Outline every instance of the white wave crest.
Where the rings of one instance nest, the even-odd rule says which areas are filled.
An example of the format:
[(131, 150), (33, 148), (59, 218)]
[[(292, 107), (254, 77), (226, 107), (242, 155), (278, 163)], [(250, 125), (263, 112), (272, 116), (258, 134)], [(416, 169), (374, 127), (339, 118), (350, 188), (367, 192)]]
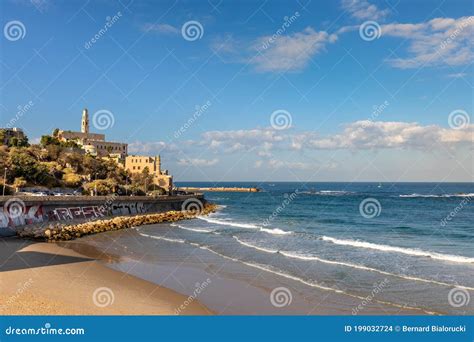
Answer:
[(200, 219), (210, 223), (235, 227), (249, 229), (257, 229), (263, 232), (268, 233), (274, 235), (288, 235), (292, 234), (292, 232), (283, 230), (278, 228), (264, 228), (254, 224), (244, 223), (215, 219), (207, 217), (197, 217)]
[(474, 258), (471, 258), (463, 256), (445, 254), (433, 252), (410, 248), (399, 247), (387, 245), (382, 245), (363, 241), (349, 240), (338, 239), (326, 236), (322, 236), (321, 239), (324, 241), (328, 241), (335, 244), (355, 247), (360, 248), (372, 249), (387, 252), (392, 252), (415, 256), (426, 257), (438, 260), (447, 261), (458, 263), (474, 263)]
[(452, 284), (430, 279), (428, 279), (412, 276), (392, 273), (362, 265), (319, 258), (319, 257), (311, 255), (305, 255), (287, 251), (281, 251), (272, 249), (268, 249), (263, 247), (254, 245), (250, 243), (243, 241), (238, 238), (234, 236), (234, 238), (241, 244), (247, 247), (251, 248), (271, 254), (278, 253), (286, 257), (291, 258), (307, 261), (314, 261), (322, 263), (347, 267), (382, 274), (387, 276), (391, 276), (399, 278), (408, 280), (434, 284), (448, 287), (457, 286), (457, 287), (469, 290), (474, 290), (474, 287), (465, 286), (457, 284)]
[(231, 221), (220, 220), (207, 217), (197, 217), (197, 218), (205, 221), (211, 223), (215, 224), (224, 225), (242, 228), (259, 229), (260, 227), (256, 225), (252, 224), (243, 223), (239, 223)]
[(138, 233), (142, 236), (154, 239), (168, 241), (168, 242), (185, 243), (186, 241), (181, 239), (177, 239), (162, 237), (150, 235), (142, 233)]
[(261, 231), (271, 234), (276, 235), (289, 235), (293, 233), (289, 231), (280, 230), (282, 229), (276, 228), (272, 229), (260, 228), (260, 232)]
[(211, 230), (196, 228), (185, 227), (181, 225), (177, 224), (175, 226), (181, 229), (196, 232), (205, 233), (209, 233), (214, 232)]
[(464, 194), (465, 193), (451, 194), (443, 194), (439, 195), (433, 194), (422, 194), (414, 193), (412, 194), (407, 194), (409, 195), (403, 194), (399, 195), (399, 197), (404, 198), (441, 198), (460, 197), (474, 197), (474, 193), (470, 193)]

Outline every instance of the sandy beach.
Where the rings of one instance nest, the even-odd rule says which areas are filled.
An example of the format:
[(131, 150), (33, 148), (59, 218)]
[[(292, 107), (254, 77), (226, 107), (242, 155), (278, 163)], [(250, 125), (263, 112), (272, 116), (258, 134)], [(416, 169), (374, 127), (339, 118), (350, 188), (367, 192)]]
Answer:
[(0, 258), (3, 262), (0, 266), (0, 314), (5, 315), (174, 315), (180, 306), (179, 314), (205, 315), (213, 313), (196, 300), (187, 301), (187, 297), (168, 289), (130, 275), (106, 267), (93, 258), (86, 257), (70, 249), (61, 247), (54, 243), (40, 243), (14, 238), (2, 238), (0, 242)]

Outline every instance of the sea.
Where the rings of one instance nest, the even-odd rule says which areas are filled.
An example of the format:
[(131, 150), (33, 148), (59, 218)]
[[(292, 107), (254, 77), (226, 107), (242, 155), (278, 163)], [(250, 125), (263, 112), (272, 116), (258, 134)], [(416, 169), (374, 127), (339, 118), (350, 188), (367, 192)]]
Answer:
[[(319, 182), (309, 183), (287, 182), (225, 182), (217, 183), (193, 182), (176, 184), (180, 186), (213, 187), (258, 187), (261, 192), (206, 192), (205, 199), (219, 205), (218, 211), (210, 215), (173, 223), (135, 227), (132, 236), (116, 233), (111, 251), (115, 251), (123, 257), (110, 266), (193, 296), (204, 283), (209, 289), (200, 289), (199, 300), (217, 313), (226, 314), (423, 314), (459, 315), (474, 314), (474, 183), (341, 183)], [(110, 242), (100, 234), (92, 238), (97, 247)]]

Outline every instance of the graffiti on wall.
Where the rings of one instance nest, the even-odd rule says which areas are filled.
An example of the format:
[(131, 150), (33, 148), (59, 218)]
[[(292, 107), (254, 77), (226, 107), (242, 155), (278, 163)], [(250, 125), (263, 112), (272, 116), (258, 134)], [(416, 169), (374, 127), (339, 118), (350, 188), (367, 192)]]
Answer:
[(75, 207), (67, 207), (51, 208), (42, 205), (24, 206), (23, 213), (12, 215), (4, 207), (0, 207), (0, 228), (12, 227), (49, 221), (64, 221), (76, 219), (92, 219), (107, 216), (128, 215), (138, 214), (148, 212), (145, 204), (141, 202), (133, 202), (129, 203), (111, 203), (110, 205)]
[(43, 222), (43, 210), (41, 205), (34, 205), (32, 206), (25, 206), (24, 210), (22, 215), (11, 215), (2, 207), (0, 207), (0, 227), (2, 228), (18, 226), (29, 224), (39, 223)]

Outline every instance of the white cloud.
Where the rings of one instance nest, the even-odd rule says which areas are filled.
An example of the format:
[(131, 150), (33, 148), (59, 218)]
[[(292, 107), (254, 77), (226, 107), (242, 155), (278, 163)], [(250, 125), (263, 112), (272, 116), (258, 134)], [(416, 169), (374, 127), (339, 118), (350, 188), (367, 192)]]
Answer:
[(391, 12), (387, 9), (381, 10), (375, 5), (371, 4), (365, 0), (342, 0), (342, 7), (351, 14), (351, 16), (357, 19), (362, 20), (372, 20), (376, 21), (384, 18)]
[[(259, 128), (247, 130), (211, 131), (203, 133), (200, 139), (183, 141), (178, 144), (169, 144), (162, 142), (134, 142), (129, 145), (129, 152), (140, 154), (165, 154), (167, 159), (176, 159), (179, 165), (206, 166), (212, 166), (218, 163), (219, 159), (194, 159), (187, 156), (199, 155), (205, 149), (217, 156), (246, 153), (261, 160), (255, 163), (255, 167), (270, 166), (274, 168), (286, 166), (291, 169), (304, 169), (310, 166), (300, 164), (298, 160), (293, 163), (286, 161), (282, 165), (277, 158), (281, 153), (285, 153), (324, 150), (348, 150), (352, 151), (394, 149), (422, 150), (429, 151), (441, 146), (450, 147), (463, 145), (468, 146), (474, 144), (474, 125), (470, 124), (460, 129), (443, 128), (437, 125), (424, 125), (414, 122), (389, 122), (364, 120), (350, 123), (344, 126), (342, 131), (333, 134), (323, 135), (315, 131), (298, 131), (292, 130), (280, 131), (269, 128)], [(179, 157), (181, 151), (186, 153)]]
[(204, 159), (192, 158), (190, 159), (180, 159), (178, 162), (179, 165), (186, 166), (193, 166), (204, 167), (216, 165), (216, 164), (220, 161), (216, 158), (210, 160)]
[(131, 153), (140, 153), (151, 154), (149, 153), (157, 154), (167, 149), (173, 149), (173, 147), (166, 143), (162, 141), (154, 142), (143, 142), (137, 141), (129, 144), (128, 148), (128, 152)]
[(155, 23), (156, 24), (148, 23), (143, 25), (142, 29), (145, 31), (150, 32), (155, 32), (165, 34), (177, 34), (181, 31), (180, 30), (173, 26), (168, 24), (163, 23), (159, 24)]
[(310, 61), (314, 56), (322, 52), (329, 43), (334, 43), (337, 39), (337, 35), (328, 33), (324, 31), (315, 31), (312, 27), (308, 27), (302, 31), (291, 34), (274, 34), (259, 37), (249, 42), (236, 39), (229, 35), (214, 40), (211, 45), (211, 49), (224, 60), (234, 63), (243, 63), (252, 65), (258, 72), (264, 72), (297, 71), (303, 69)]
[(269, 168), (276, 169), (285, 168), (283, 169), (302, 170), (306, 170), (310, 169), (315, 168), (315, 166), (308, 163), (300, 162), (293, 162), (285, 161), (278, 159), (273, 159), (266, 162), (266, 164)]
[[(259, 157), (272, 157), (272, 152), (286, 150), (326, 150), (345, 149), (356, 150), (379, 149), (407, 148), (418, 149), (427, 149), (439, 144), (449, 145), (463, 143), (472, 143), (474, 139), (474, 125), (469, 125), (461, 129), (453, 129), (432, 125), (423, 126), (415, 122), (389, 122), (364, 120), (351, 123), (345, 126), (342, 132), (323, 136), (313, 131), (293, 132), (276, 131), (269, 128), (260, 129), (229, 131), (214, 131), (204, 133), (202, 143), (216, 152), (229, 153), (254, 150)], [(236, 145), (240, 148), (229, 148)]]
[(409, 68), (415, 68), (423, 66), (450, 65), (452, 66), (469, 64), (474, 58), (473, 46), (474, 42), (474, 16), (469, 17), (462, 17), (457, 19), (449, 18), (436, 18), (423, 23), (413, 24), (401, 24), (395, 23), (382, 26), (382, 36), (390, 36), (403, 38), (409, 41), (408, 51), (411, 56), (404, 58), (402, 57), (389, 59), (389, 63), (395, 67), (404, 69)]
[(311, 138), (306, 141), (306, 147), (316, 149), (374, 149), (397, 148), (431, 148), (438, 144), (472, 143), (474, 138), (474, 125), (470, 125), (462, 129), (457, 130), (443, 128), (435, 125), (423, 126), (417, 123), (395, 122), (386, 122), (358, 121), (346, 126), (342, 133), (330, 136), (317, 138)]
[(300, 70), (306, 66), (310, 61), (312, 57), (324, 50), (327, 44), (337, 41), (337, 35), (328, 33), (324, 31), (315, 31), (313, 28), (309, 27), (302, 31), (289, 35), (278, 36), (270, 44), (271, 36), (260, 37), (253, 45), (253, 50), (259, 53), (250, 60), (258, 71), (267, 72), (290, 71), (295, 71)]

